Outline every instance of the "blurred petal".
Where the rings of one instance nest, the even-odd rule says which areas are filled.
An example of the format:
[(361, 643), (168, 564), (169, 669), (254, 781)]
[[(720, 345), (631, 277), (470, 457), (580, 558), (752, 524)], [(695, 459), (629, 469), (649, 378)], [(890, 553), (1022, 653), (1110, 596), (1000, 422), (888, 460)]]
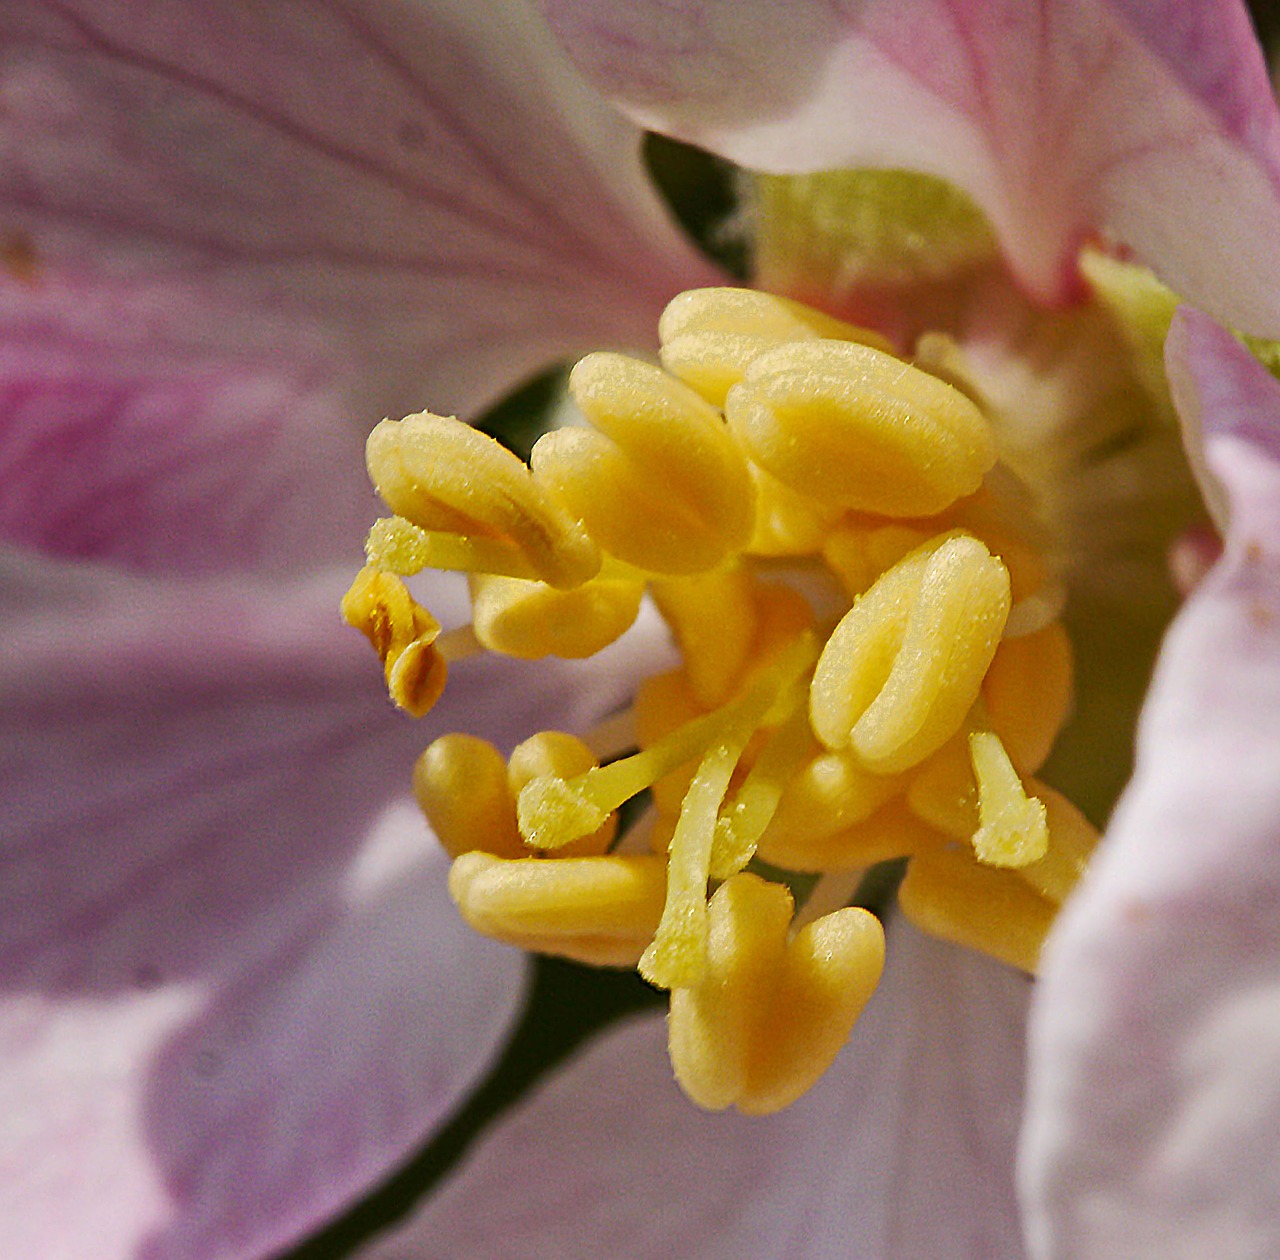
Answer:
[(392, 0), (213, 5), (177, 0), (141, 5), (124, 0), (14, 0), (0, 14), (0, 533), (68, 556), (109, 556), (140, 567), (203, 567), (333, 554), (367, 512), (358, 442), (376, 420), (423, 407), (470, 414), (546, 363), (601, 344), (650, 344), (662, 302), (681, 287), (715, 278), (668, 223), (641, 169), (638, 132), (587, 90), (526, 4)]
[(1014, 1258), (1021, 1254), (1011, 1172), (1021, 1086), (1022, 1027), (1029, 988), (1023, 976), (925, 937), (900, 924), (891, 938), (886, 979), (835, 1065), (809, 1095), (783, 1113), (763, 1119), (700, 1112), (681, 1095), (672, 1078), (662, 1019), (641, 1018), (603, 1036), (504, 1121), (408, 1226), (362, 1253), (362, 1260), (417, 1260), (433, 1254), (465, 1260), (506, 1260), (516, 1239), (521, 1254), (576, 1260), (619, 1254), (634, 1260), (678, 1256), (701, 1260), (743, 1255), (890, 1260)]
[[(319, 578), (280, 589), (217, 581), (177, 585), (27, 563), (7, 555), (0, 575), (6, 653), (0, 659), (0, 1017), (0, 1253), (57, 1260), (261, 1257), (313, 1228), (411, 1151), (485, 1069), (519, 1002), (523, 959), (467, 931), (447, 901), (444, 861), (404, 792), (415, 752), (451, 722), (509, 743), (551, 719), (580, 724), (612, 707), (628, 688), (623, 644), (593, 670), (575, 669), (576, 695), (557, 706), (570, 669), (545, 668), (521, 689), (511, 668), (459, 664), (441, 709), (422, 725), (398, 716), (379, 694), (376, 661), (335, 613), (341, 583)], [(448, 596), (434, 605), (457, 616)]]
[(1167, 354), (1174, 395), (1184, 418), (1199, 421), (1205, 467), (1226, 492), (1230, 518), (1224, 558), (1190, 598), (1167, 638), (1140, 728), (1135, 776), (1112, 821), (1105, 844), (1050, 941), (1032, 1022), (1029, 1096), (1021, 1182), (1036, 1256), (1107, 1260), (1117, 1256), (1252, 1258), (1280, 1253), (1280, 1091), (1274, 1066), (1280, 1057), (1280, 930), (1275, 913), (1280, 884), (1280, 385), (1206, 316), (1182, 308), (1169, 335)]
[(1244, 7), (1231, 0), (1093, 0), (1033, 5), (1013, 0), (871, 0), (860, 3), (737, 4), (732, 0), (542, 0), (555, 28), (581, 67), (648, 125), (703, 145), (754, 169), (789, 172), (864, 166), (904, 167), (943, 176), (967, 189), (991, 216), (1018, 277), (1042, 300), (1061, 300), (1071, 293), (1077, 249), (1085, 237), (1104, 229), (1130, 246), (1178, 291), (1249, 330), (1280, 335), (1280, 127), (1264, 63)]

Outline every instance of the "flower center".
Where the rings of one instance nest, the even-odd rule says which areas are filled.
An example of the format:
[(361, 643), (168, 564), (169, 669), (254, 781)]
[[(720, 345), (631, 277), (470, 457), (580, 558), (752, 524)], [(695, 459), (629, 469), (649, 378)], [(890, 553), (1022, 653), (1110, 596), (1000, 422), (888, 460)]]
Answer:
[[(525, 659), (590, 656), (627, 631), (648, 592), (680, 649), (681, 668), (640, 682), (631, 711), (581, 740), (563, 732), (537, 732), (508, 757), (471, 735), (446, 735), (427, 748), (415, 771), (416, 794), (438, 838), (455, 859), (449, 886), (463, 916), (479, 931), (522, 947), (606, 966), (630, 966), (671, 995), (670, 1049), (683, 1089), (702, 1106), (768, 1113), (798, 1098), (827, 1068), (877, 984), (883, 962), (884, 932), (870, 911), (846, 904), (869, 866), (906, 863), (897, 902), (919, 927), (1029, 970), (1097, 835), (1068, 801), (1035, 778), (1072, 706), (1071, 657), (1055, 570), (1022, 524), (1016, 494), (983, 411), (948, 368), (945, 338), (924, 338), (915, 363), (900, 357), (878, 335), (780, 298), (746, 290), (704, 289), (676, 297), (659, 322), (662, 368), (615, 354), (591, 354), (573, 369), (568, 389), (587, 422), (543, 435), (528, 465), (458, 421), (425, 414), (379, 424), (368, 441), (368, 470), (394, 516), (376, 523), (343, 612), (379, 652), (393, 701), (418, 716), (440, 695), (449, 661), (482, 649)], [(469, 572), (474, 623), (445, 637), (402, 580), (428, 566)], [(620, 836), (619, 809), (640, 798), (648, 806)]]

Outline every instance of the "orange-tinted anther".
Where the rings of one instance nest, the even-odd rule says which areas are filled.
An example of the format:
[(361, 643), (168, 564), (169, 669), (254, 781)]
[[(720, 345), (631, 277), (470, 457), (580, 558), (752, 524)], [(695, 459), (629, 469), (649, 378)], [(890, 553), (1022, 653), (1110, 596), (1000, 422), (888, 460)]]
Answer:
[(508, 784), (506, 760), (492, 744), (468, 734), (449, 734), (436, 739), (415, 762), (413, 781), (415, 796), (439, 842), (452, 857), (478, 849), (501, 857), (514, 858), (528, 855), (516, 825), (515, 797)]

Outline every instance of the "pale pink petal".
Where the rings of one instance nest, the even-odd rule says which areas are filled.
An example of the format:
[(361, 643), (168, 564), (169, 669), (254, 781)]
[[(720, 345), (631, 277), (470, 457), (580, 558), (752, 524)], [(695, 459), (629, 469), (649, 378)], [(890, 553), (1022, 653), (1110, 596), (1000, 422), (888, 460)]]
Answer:
[(604, 1035), (485, 1138), (467, 1162), (406, 1227), (362, 1253), (362, 1260), (417, 1260), (433, 1255), (462, 1260), (503, 1260), (514, 1255), (580, 1260), (623, 1255), (629, 1260), (724, 1260), (745, 1255), (791, 1260), (980, 1260), (1014, 1260), (1022, 1253), (1012, 1183), (1013, 1146), (1021, 1091), (1022, 1026), (1029, 988), (1025, 977), (902, 928), (892, 934), (885, 983), (827, 1076), (793, 1108), (763, 1120), (697, 1111), (680, 1093), (671, 1076), (661, 1018), (640, 1018)]
[(651, 344), (660, 306), (678, 288), (714, 278), (665, 218), (640, 166), (639, 134), (580, 82), (538, 19), (524, 4), (416, 3), (411, 0), (322, 0), (210, 5), (193, 0), (14, 0), (0, 9), (0, 535), (65, 555), (107, 557), (147, 568), (289, 561), (359, 542), (355, 522), (367, 515), (359, 441), (377, 419), (424, 408), (469, 415), (548, 362), (600, 345)]
[[(390, 709), (369, 646), (335, 614), (342, 583), (324, 577), (290, 585), (152, 582), (4, 557), (0, 572), (0, 783), (0, 1254), (54, 1260), (261, 1257), (305, 1233), (353, 1199), (414, 1149), (485, 1069), (520, 999), (523, 959), (462, 926), (445, 892), (446, 863), (406, 793), (413, 756), (430, 738), (457, 724), (509, 743), (556, 719), (579, 726), (609, 710), (629, 689), (624, 645), (596, 669), (459, 664), (438, 713), (417, 725)], [(453, 619), (459, 611), (447, 593), (435, 605)]]
[(1185, 418), (1198, 420), (1206, 469), (1225, 490), (1230, 518), (1223, 559), (1193, 593), (1168, 636), (1140, 727), (1136, 773), (1112, 820), (1103, 849), (1051, 939), (1032, 1021), (1030, 1082), (1021, 1176), (1033, 1252), (1045, 1260), (1112, 1260), (1119, 1256), (1231, 1260), (1280, 1255), (1280, 1086), (1280, 927), (1275, 910), (1280, 894), (1280, 385), (1205, 315), (1181, 309), (1165, 348), (1176, 400)]
[(1080, 240), (1099, 231), (1112, 233), (1150, 263), (1175, 289), (1242, 327), (1280, 335), (1280, 127), (1265, 66), (1244, 6), (1232, 0), (840, 0), (769, 5), (710, 0), (542, 0), (555, 28), (582, 67), (645, 123), (703, 145), (756, 169), (784, 172), (858, 166), (906, 167), (941, 175), (968, 189), (990, 214), (1019, 278), (1041, 299), (1060, 300), (1070, 293)]

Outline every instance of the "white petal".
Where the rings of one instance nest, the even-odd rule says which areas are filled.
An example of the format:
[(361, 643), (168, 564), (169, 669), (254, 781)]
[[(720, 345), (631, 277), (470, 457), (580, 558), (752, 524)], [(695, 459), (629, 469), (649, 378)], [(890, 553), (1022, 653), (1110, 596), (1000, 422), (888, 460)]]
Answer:
[(1050, 940), (1031, 1028), (1031, 1069), (1021, 1179), (1034, 1253), (1046, 1260), (1112, 1260), (1116, 1257), (1246, 1260), (1280, 1253), (1280, 942), (1275, 911), (1280, 885), (1280, 385), (1206, 317), (1182, 308), (1170, 333), (1166, 353), (1180, 410), (1198, 415), (1206, 468), (1228, 495), (1230, 526), (1224, 558), (1196, 589), (1167, 637), (1139, 731), (1137, 769), (1093, 865)]

